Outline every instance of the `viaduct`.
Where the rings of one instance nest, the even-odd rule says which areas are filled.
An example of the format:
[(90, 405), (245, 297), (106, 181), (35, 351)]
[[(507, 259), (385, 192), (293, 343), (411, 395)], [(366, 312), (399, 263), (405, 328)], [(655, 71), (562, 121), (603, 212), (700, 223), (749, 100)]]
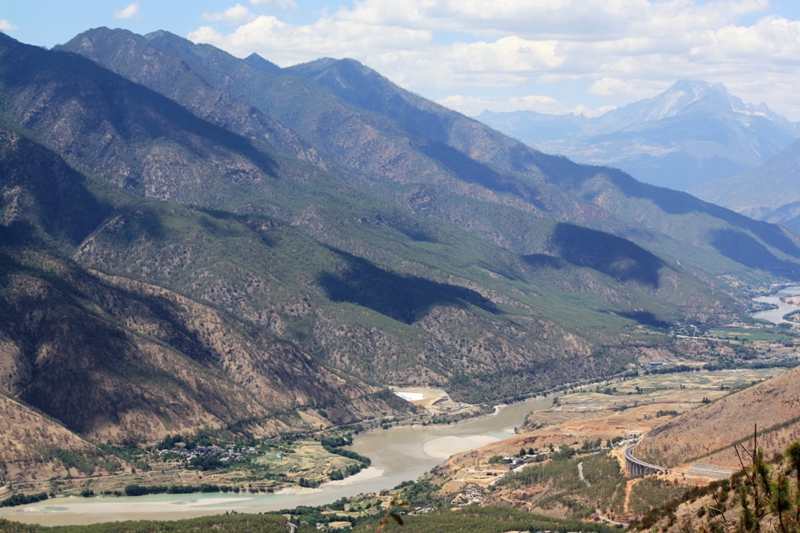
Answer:
[(659, 466), (653, 465), (637, 459), (632, 454), (632, 450), (636, 445), (635, 444), (626, 448), (624, 452), (625, 456), (627, 473), (631, 476), (635, 476), (647, 474), (649, 472), (668, 472), (669, 470)]

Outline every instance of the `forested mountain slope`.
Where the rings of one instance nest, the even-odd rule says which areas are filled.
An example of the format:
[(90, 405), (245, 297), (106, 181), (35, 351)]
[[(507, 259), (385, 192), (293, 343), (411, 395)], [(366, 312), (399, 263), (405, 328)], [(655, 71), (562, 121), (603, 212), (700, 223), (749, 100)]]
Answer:
[[(543, 218), (586, 226), (631, 239), (650, 250), (711, 274), (744, 272), (739, 261), (753, 255), (746, 266), (766, 269), (777, 275), (794, 275), (783, 254), (793, 254), (791, 245), (775, 251), (774, 243), (788, 236), (763, 239), (763, 233), (781, 232), (776, 228), (754, 230), (745, 219), (682, 195), (624, 178), (625, 186), (619, 186), (621, 173), (604, 168), (573, 165), (563, 159), (542, 154), (471, 119), (401, 89), (377, 73), (351, 60), (322, 60), (281, 70), (255, 55), (244, 62), (208, 45), (197, 45), (164, 31), (142, 37), (123, 31), (100, 29), (83, 33), (61, 48), (81, 53), (111, 69), (170, 96), (188, 82), (171, 81), (170, 61), (179, 61), (197, 77), (276, 118), (315, 147), (324, 158), (337, 161), (336, 175), (349, 183), (392, 200), (415, 213), (461, 227), (486, 240), (523, 254), (542, 252)], [(192, 102), (184, 98), (177, 101), (192, 108)]]

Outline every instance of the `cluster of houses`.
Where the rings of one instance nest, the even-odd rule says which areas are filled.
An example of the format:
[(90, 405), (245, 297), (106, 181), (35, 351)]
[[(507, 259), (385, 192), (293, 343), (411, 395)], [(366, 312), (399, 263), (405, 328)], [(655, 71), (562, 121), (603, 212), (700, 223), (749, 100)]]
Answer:
[(478, 489), (471, 489), (471, 490), (461, 493), (456, 494), (453, 498), (450, 503), (457, 506), (464, 506), (472, 504), (480, 504), (483, 500), (483, 496)]
[(195, 458), (199, 458), (218, 457), (220, 462), (234, 462), (243, 460), (246, 456), (257, 454), (255, 447), (237, 447), (233, 445), (229, 445), (224, 448), (213, 446), (198, 446), (190, 449), (182, 447), (176, 447), (158, 451), (159, 455), (172, 454), (179, 456), (185, 461), (188, 462)]

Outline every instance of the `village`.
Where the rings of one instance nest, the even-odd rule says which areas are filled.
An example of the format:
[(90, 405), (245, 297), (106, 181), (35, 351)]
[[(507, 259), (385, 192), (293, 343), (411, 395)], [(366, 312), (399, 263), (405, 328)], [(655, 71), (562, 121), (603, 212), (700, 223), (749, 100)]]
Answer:
[(212, 446), (198, 446), (190, 448), (183, 446), (176, 446), (168, 449), (158, 450), (158, 454), (166, 459), (178, 457), (187, 463), (187, 465), (198, 464), (199, 460), (214, 459), (220, 463), (229, 464), (245, 460), (248, 456), (252, 456), (258, 453), (255, 447), (250, 447), (236, 446), (231, 444), (224, 447)]

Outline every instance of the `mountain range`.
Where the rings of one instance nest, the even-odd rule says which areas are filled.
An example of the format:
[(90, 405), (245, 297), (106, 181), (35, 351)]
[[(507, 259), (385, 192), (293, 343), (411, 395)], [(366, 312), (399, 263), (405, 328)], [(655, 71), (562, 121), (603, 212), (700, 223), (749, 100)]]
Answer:
[(697, 196), (758, 219), (778, 224), (782, 224), (800, 231), (800, 183), (796, 178), (800, 165), (800, 142), (796, 141), (758, 167), (743, 172), (730, 178), (710, 182), (694, 188), (691, 192)]
[(723, 85), (691, 80), (680, 80), (667, 90), (652, 98), (635, 102), (592, 119), (583, 115), (549, 115), (530, 111), (498, 112), (485, 111), (478, 116), (479, 120), (540, 150), (565, 155), (578, 162), (619, 168), (641, 181), (678, 190), (688, 190), (707, 182), (727, 178), (756, 167), (788, 146), (800, 135), (798, 125), (772, 111), (764, 104), (759, 105), (747, 104), (727, 91)]
[(746, 318), (748, 289), (800, 276), (800, 238), (790, 230), (729, 211), (682, 193), (645, 184), (618, 170), (574, 163), (563, 157), (545, 155), (474, 120), (412, 94), (356, 61), (324, 59), (283, 69), (256, 55), (241, 60), (209, 45), (199, 45), (163, 31), (142, 35), (99, 27), (51, 51), (22, 44), (0, 33), (0, 102), (1, 252), (0, 391), (19, 406), (35, 410), (85, 439), (134, 445), (155, 442), (167, 434), (211, 426), (263, 437), (409, 412), (410, 406), (389, 392), (387, 386), (430, 385), (446, 388), (456, 400), (492, 402), (576, 380), (617, 373), (636, 362), (643, 346), (676, 351), (666, 329), (676, 323), (720, 324)]

